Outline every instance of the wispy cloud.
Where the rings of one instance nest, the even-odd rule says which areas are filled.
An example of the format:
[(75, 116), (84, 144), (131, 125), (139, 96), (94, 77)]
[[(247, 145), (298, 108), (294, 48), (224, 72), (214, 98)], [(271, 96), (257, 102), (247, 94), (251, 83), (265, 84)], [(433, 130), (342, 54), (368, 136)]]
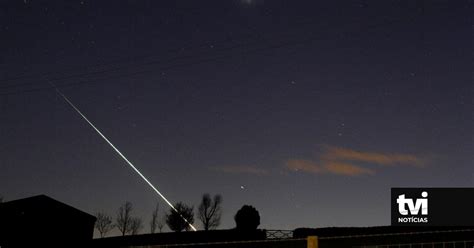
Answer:
[(376, 171), (372, 169), (359, 166), (348, 163), (330, 161), (324, 164), (324, 168), (329, 172), (334, 174), (351, 176), (368, 175), (374, 175)]
[(306, 160), (292, 159), (287, 161), (286, 165), (287, 169), (294, 171), (316, 174), (330, 174), (352, 176), (367, 175), (371, 175), (376, 174), (374, 170), (347, 163), (335, 162), (329, 161), (331, 162), (325, 162), (318, 164), (312, 161)]
[[(403, 166), (424, 167), (428, 160), (424, 157), (412, 154), (394, 153), (386, 153), (370, 151), (362, 151), (339, 147), (323, 145), (320, 155), (313, 159), (288, 159), (285, 164), (285, 170), (279, 170), (280, 173), (291, 172), (296, 172), (312, 174), (329, 175), (348, 176), (352, 177), (357, 176), (371, 176), (376, 174), (388, 166)], [(278, 172), (274, 170), (268, 170), (257, 166), (241, 165), (231, 165), (229, 166), (221, 166), (209, 167), (209, 169), (217, 172), (229, 174), (268, 175)]]
[(348, 176), (375, 175), (380, 168), (380, 166), (396, 166), (403, 165), (419, 167), (424, 167), (428, 161), (425, 158), (411, 154), (391, 153), (386, 153), (362, 151), (358, 151), (350, 149), (331, 146), (324, 146), (323, 151), (319, 157), (313, 161), (314, 160), (291, 159), (286, 162), (286, 169), (293, 171), (315, 174), (330, 174)]
[(312, 161), (299, 159), (291, 159), (287, 161), (286, 166), (289, 169), (293, 171), (299, 171), (317, 174), (323, 172), (322, 166), (318, 165)]
[(268, 174), (267, 170), (251, 166), (222, 166), (218, 167), (210, 167), (210, 169), (219, 172), (234, 174), (246, 174), (263, 175)]
[(326, 152), (322, 155), (322, 159), (327, 160), (336, 160), (351, 161), (371, 163), (381, 165), (409, 165), (423, 167), (426, 163), (426, 159), (418, 157), (414, 155), (408, 154), (392, 153), (388, 153), (366, 152), (343, 148), (328, 146), (326, 146)]

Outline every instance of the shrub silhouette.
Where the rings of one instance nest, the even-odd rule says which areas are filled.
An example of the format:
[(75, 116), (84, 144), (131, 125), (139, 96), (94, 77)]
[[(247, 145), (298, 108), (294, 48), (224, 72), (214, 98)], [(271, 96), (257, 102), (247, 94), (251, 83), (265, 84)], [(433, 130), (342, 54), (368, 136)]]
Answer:
[(260, 224), (260, 216), (258, 211), (252, 206), (248, 205), (244, 205), (236, 214), (234, 217), (234, 219), (236, 223), (236, 229), (245, 231), (249, 231), (256, 230), (257, 228)]
[[(193, 224), (194, 220), (193, 207), (188, 206), (182, 202), (178, 202), (177, 204), (176, 202), (175, 208), (177, 212), (172, 209), (169, 210), (169, 214), (167, 214), (166, 218), (166, 222), (168, 226), (171, 230), (176, 232), (180, 232), (184, 230), (189, 231), (190, 227), (190, 225), (189, 224)], [(188, 224), (187, 222), (183, 219), (185, 219), (190, 223)]]

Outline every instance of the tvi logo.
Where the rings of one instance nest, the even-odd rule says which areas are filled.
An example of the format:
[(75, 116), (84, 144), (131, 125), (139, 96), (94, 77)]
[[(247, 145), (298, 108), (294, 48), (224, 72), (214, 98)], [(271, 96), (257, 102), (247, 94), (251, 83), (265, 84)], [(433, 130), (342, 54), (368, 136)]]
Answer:
[[(428, 194), (425, 190), (421, 194), (422, 198), (415, 199), (405, 198), (405, 194), (399, 195), (397, 199), (398, 209), (399, 213), (404, 216), (409, 215), (419, 215), (421, 208), (421, 215), (428, 216)], [(421, 222), (422, 223), (427, 223), (429, 218), (425, 217), (421, 218), (415, 217), (405, 217), (403, 218), (398, 218), (398, 222), (407, 223), (405, 222), (417, 223)], [(405, 208), (408, 207), (408, 211), (407, 208)]]
[[(409, 198), (405, 198), (404, 194), (398, 196), (397, 200), (399, 212), (402, 215), (408, 215), (410, 211), (411, 216), (412, 215), (418, 215), (420, 208), (421, 210), (421, 214), (424, 215), (428, 215), (428, 198), (427, 200), (428, 193), (424, 190), (421, 195), (424, 198), (420, 199), (416, 199), (415, 203), (414, 200)], [(404, 207), (408, 204), (408, 210)]]

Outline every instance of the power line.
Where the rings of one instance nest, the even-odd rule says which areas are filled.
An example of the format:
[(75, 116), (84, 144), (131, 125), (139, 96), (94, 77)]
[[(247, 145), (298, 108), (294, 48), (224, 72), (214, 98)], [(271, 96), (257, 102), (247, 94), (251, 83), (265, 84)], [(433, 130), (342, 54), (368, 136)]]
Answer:
[[(174, 60), (193, 59), (198, 59), (200, 60), (187, 62), (179, 64), (173, 64), (158, 68), (136, 71), (110, 77), (79, 81), (81, 82), (57, 84), (58, 87), (69, 87), (78, 85), (89, 84), (102, 79), (102, 83), (108, 83), (103, 81), (104, 79), (108, 79), (128, 77), (153, 72), (157, 70), (165, 70), (206, 63), (213, 62), (231, 57), (235, 57), (237, 55), (229, 54), (220, 55), (206, 58), (202, 58), (198, 56), (184, 56), (175, 58), (168, 61), (153, 61), (134, 66), (150, 66), (162, 64), (168, 64)], [(240, 55), (247, 54), (261, 54), (271, 50), (280, 49), (285, 47), (306, 44), (313, 42), (322, 37), (319, 35), (314, 35), (302, 40), (298, 40), (288, 41), (270, 46), (262, 47), (241, 51)], [(112, 72), (123, 71), (123, 67), (106, 70), (98, 71), (87, 73), (83, 73), (50, 79), (50, 81), (63, 81), (68, 79), (81, 78), (94, 75), (106, 74)], [(50, 87), (37, 87), (35, 88), (12, 91), (13, 92), (0, 93), (0, 96), (12, 95), (53, 89)], [(245, 48), (250, 44), (241, 44), (220, 50), (223, 51), (230, 51)], [(379, 27), (378, 25), (374, 25), (369, 28)], [(353, 33), (359, 33), (358, 31)]]
[[(190, 45), (178, 48), (174, 48), (166, 50), (165, 53), (172, 53), (198, 49), (203, 48), (208, 48), (212, 45), (217, 48), (221, 44), (225, 44), (233, 41), (242, 42), (242, 39), (238, 40), (227, 37), (221, 40), (212, 42), (206, 42), (196, 45)], [(14, 88), (18, 86), (29, 85), (34, 83), (9, 84), (5, 85), (4, 83), (12, 81), (17, 81), (22, 79), (26, 79), (38, 77), (46, 77), (51, 78), (52, 74), (58, 74), (55, 72), (50, 72), (46, 73), (37, 73), (28, 75), (16, 76), (4, 79), (0, 81), (3, 85), (0, 89), (5, 89)], [(103, 63), (98, 63), (86, 66), (88, 67), (113, 66), (116, 64), (120, 65), (121, 64), (133, 63), (137, 60), (141, 60), (155, 57), (156, 55), (143, 54), (145, 55), (142, 55), (115, 60), (115, 62)], [(260, 41), (264, 41), (265, 37), (257, 33), (253, 34), (248, 34), (239, 38), (249, 39), (250, 42), (240, 44), (240, 46), (247, 46), (255, 44)], [(296, 30), (295, 28), (301, 28), (310, 24), (314, 24), (314, 20), (309, 19), (293, 22), (292, 32)], [(147, 62), (145, 64), (149, 63), (165, 63), (169, 61), (160, 62), (156, 60)], [(234, 47), (229, 48), (223, 47), (220, 51), (233, 50)], [(287, 36), (292, 34), (288, 32), (286, 33), (279, 33), (279, 36)], [(187, 58), (191, 56), (181, 56), (181, 57), (169, 59), (171, 60)], [(246, 26), (247, 29), (256, 32), (253, 28)], [(76, 68), (68, 69), (65, 71), (74, 71)], [(93, 74), (97, 72), (88, 72), (84, 74)], [(122, 69), (125, 67), (123, 66), (116, 69)], [(79, 73), (78, 77), (85, 73)], [(218, 51), (220, 49), (213, 49), (214, 51)], [(139, 64), (134, 66), (139, 66)]]
[[(215, 62), (219, 60), (236, 56), (234, 55), (222, 55), (220, 56), (215, 56), (210, 58), (206, 58), (191, 62), (172, 65), (153, 69), (142, 70), (129, 73), (125, 73), (120, 75), (115, 75), (111, 77), (97, 79), (87, 80), (83, 80), (79, 82), (71, 83), (57, 84), (57, 87), (61, 87), (61, 88), (74, 86), (93, 83), (93, 82), (102, 81), (102, 83), (108, 83), (103, 81), (105, 79), (121, 78), (139, 75), (156, 71), (157, 70), (164, 70), (177, 68), (212, 62)], [(290, 43), (287, 42), (280, 44), (263, 48), (256, 49), (244, 51), (244, 53), (251, 53), (255, 54), (265, 52), (271, 50), (282, 48), (290, 45), (294, 45), (298, 43)], [(41, 91), (55, 89), (52, 87), (46, 87), (38, 87), (29, 89), (21, 90), (10, 92), (0, 94), (0, 96), (13, 95), (25, 93)], [(90, 72), (89, 74), (85, 74), (69, 76), (67, 77), (50, 79), (50, 81), (56, 81), (75, 78), (80, 77), (91, 75)], [(97, 72), (95, 73), (100, 74), (107, 73), (116, 71), (120, 71), (118, 68), (113, 70), (109, 70)], [(299, 44), (303, 44), (309, 42), (309, 40), (304, 41), (299, 43)]]

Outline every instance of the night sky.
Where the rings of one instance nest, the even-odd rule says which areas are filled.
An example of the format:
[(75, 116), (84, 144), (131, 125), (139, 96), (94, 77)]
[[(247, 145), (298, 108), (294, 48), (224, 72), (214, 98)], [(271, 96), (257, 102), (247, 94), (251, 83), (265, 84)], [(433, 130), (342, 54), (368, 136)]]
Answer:
[(429, 1), (411, 0), (389, 1), (289, 1), (278, 0), (154, 1), (78, 1), (5, 0), (0, 2), (0, 192), (6, 201), (43, 193), (90, 213), (103, 210), (114, 216), (119, 206), (126, 200), (133, 202), (135, 214), (143, 218), (147, 233), (152, 210), (159, 201), (162, 213), (169, 208), (57, 93), (47, 81), (53, 82), (172, 202), (182, 201), (198, 207), (202, 193), (221, 194), (223, 198), (222, 228), (234, 228), (233, 214), (244, 204), (254, 205), (261, 214), (261, 229), (290, 229), (301, 227), (389, 225), (390, 221), (390, 187), (474, 187), (473, 78), (473, 1)]

